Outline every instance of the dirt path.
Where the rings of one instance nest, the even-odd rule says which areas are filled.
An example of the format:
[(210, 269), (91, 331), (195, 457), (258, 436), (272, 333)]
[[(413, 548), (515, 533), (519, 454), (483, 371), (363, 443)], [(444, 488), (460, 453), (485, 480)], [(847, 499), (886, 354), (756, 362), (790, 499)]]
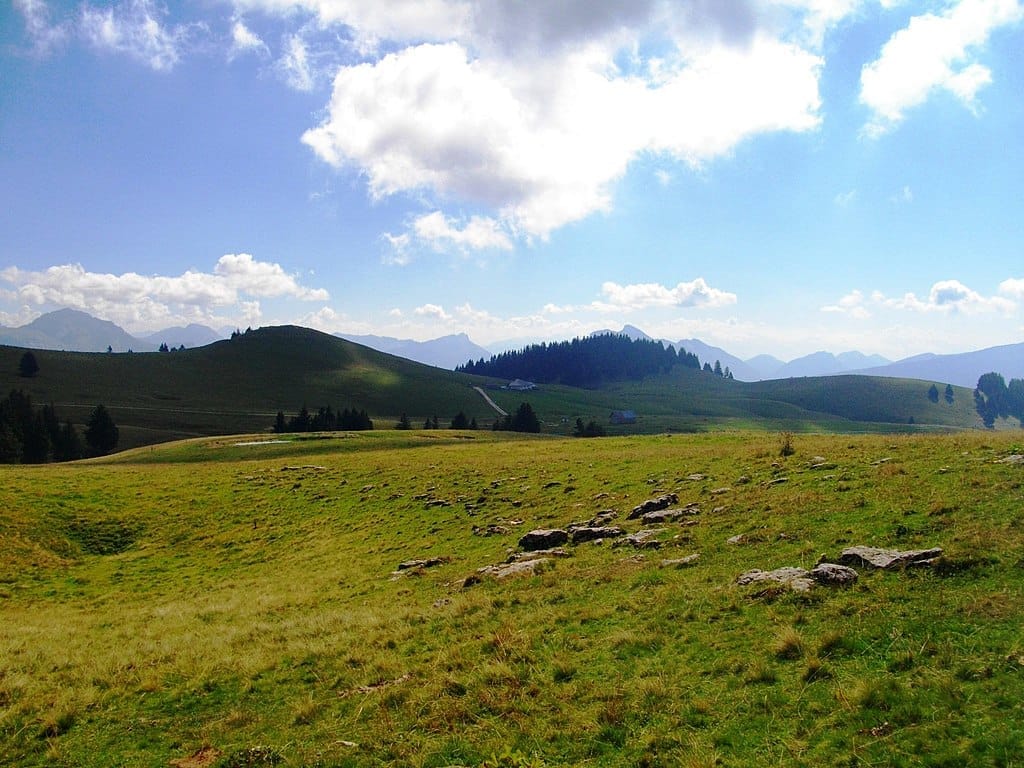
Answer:
[(508, 413), (495, 403), (487, 393), (479, 386), (475, 386), (474, 388), (484, 399), (500, 416), (504, 417), (508, 415)]

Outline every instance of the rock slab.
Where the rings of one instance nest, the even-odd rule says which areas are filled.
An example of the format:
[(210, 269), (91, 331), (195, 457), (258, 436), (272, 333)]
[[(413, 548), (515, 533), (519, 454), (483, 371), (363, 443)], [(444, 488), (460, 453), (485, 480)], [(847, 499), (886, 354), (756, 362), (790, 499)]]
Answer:
[(840, 556), (839, 563), (844, 565), (868, 567), (889, 570), (897, 569), (915, 565), (931, 565), (944, 551), (940, 548), (902, 551), (862, 546), (856, 546), (845, 549)]
[(520, 548), (527, 551), (531, 551), (543, 549), (547, 549), (560, 546), (568, 542), (569, 535), (567, 531), (563, 529), (536, 529), (527, 533), (520, 538), (519, 543)]
[(652, 499), (650, 499), (635, 507), (633, 509), (627, 517), (628, 520), (633, 520), (638, 518), (647, 513), (668, 508), (672, 505), (678, 503), (678, 496), (674, 493), (667, 493)]

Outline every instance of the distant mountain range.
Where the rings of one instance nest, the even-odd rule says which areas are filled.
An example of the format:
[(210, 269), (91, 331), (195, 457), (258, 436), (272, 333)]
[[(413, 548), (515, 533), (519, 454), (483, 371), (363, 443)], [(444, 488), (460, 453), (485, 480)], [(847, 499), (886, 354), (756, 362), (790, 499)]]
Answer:
[(486, 359), (491, 358), (491, 352), (471, 341), (466, 333), (460, 333), (422, 342), (413, 340), (371, 335), (358, 335), (334, 334), (339, 337), (371, 348), (376, 350), (425, 364), (450, 370), (471, 360)]
[[(723, 368), (728, 367), (736, 380), (749, 381), (849, 374), (916, 379), (973, 388), (982, 374), (993, 371), (1001, 373), (1005, 379), (1024, 378), (1024, 343), (993, 347), (966, 353), (940, 355), (928, 353), (893, 362), (881, 356), (852, 351), (837, 355), (822, 351), (785, 362), (765, 353), (744, 361), (720, 348), (708, 345), (697, 339), (674, 341), (661, 339), (662, 343), (697, 355), (703, 364), (719, 361)], [(600, 330), (596, 333), (620, 333), (631, 338), (652, 339), (649, 335), (632, 325), (625, 325), (621, 331)]]
[(169, 328), (142, 338), (133, 336), (112, 322), (96, 318), (85, 312), (71, 309), (62, 309), (44, 314), (27, 324), (16, 328), (0, 327), (0, 344), (38, 349), (89, 352), (105, 352), (109, 349), (114, 352), (141, 352), (156, 351), (163, 342), (172, 347), (184, 346), (188, 348), (203, 346), (225, 337), (209, 327), (193, 324), (186, 327)]
[[(766, 353), (744, 360), (698, 339), (669, 340), (661, 339), (662, 343), (697, 355), (701, 362), (713, 364), (717, 361), (738, 380), (746, 381), (854, 374), (917, 379), (973, 388), (982, 374), (992, 371), (1001, 373), (1005, 379), (1024, 378), (1024, 343), (1005, 345), (959, 354), (923, 354), (893, 362), (880, 356), (851, 351), (837, 355), (822, 351), (785, 362)], [(163, 342), (172, 347), (201, 347), (225, 338), (226, 334), (198, 324), (169, 328), (141, 337), (132, 336), (115, 324), (73, 309), (62, 309), (42, 315), (28, 324), (15, 328), (0, 327), (0, 344), (27, 348), (93, 352), (156, 351)], [(402, 358), (449, 370), (470, 360), (489, 359), (492, 353), (462, 333), (421, 341), (380, 336), (335, 334), (341, 338)], [(594, 334), (615, 333), (638, 339), (653, 339), (636, 326), (626, 325), (620, 331), (604, 330)]]

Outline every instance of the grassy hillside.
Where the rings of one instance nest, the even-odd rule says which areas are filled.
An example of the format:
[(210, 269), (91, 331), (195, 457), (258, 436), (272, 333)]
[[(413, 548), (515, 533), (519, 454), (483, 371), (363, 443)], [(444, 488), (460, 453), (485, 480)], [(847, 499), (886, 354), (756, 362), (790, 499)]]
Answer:
[(414, 363), (308, 329), (288, 326), (262, 329), (196, 349), (167, 353), (107, 354), (34, 351), (41, 370), (35, 378), (25, 379), (16, 375), (22, 350), (0, 346), (0, 388), (23, 388), (38, 403), (53, 401), (60, 416), (83, 423), (96, 403), (105, 403), (121, 428), (124, 447), (189, 436), (249, 432), (271, 427), (278, 409), (292, 415), (305, 404), (314, 411), (321, 406), (366, 408), (371, 417), (391, 421), (404, 411), (421, 419), (434, 414), (447, 421), (461, 409), (470, 415), (489, 416), (489, 409), (469, 385), (473, 378)]
[[(379, 426), (390, 427), (404, 411), (416, 426), (435, 414), (444, 427), (459, 410), (489, 426), (495, 415), (471, 386), (488, 383), (484, 379), (425, 366), (311, 330), (289, 326), (266, 328), (197, 349), (168, 353), (105, 354), (34, 351), (41, 370), (34, 379), (17, 376), (21, 349), (0, 346), (0, 392), (22, 387), (39, 403), (54, 402), (59, 416), (82, 425), (97, 402), (107, 406), (121, 430), (121, 448), (186, 437), (268, 430), (278, 409), (293, 415), (301, 406), (366, 409)], [(953, 405), (927, 401), (928, 382), (855, 376), (822, 377), (751, 383), (730, 380), (677, 366), (670, 374), (593, 390), (548, 385), (533, 393), (489, 391), (496, 402), (510, 412), (527, 399), (551, 432), (569, 433), (578, 417), (606, 424), (611, 410), (631, 409), (641, 417), (636, 425), (610, 429), (618, 433), (688, 432), (737, 427), (848, 432), (981, 427), (969, 390), (957, 389)]]
[[(1024, 466), (1002, 461), (1024, 450), (1017, 434), (976, 432), (941, 436), (796, 436), (794, 456), (780, 457), (778, 435), (753, 433), (574, 440), (447, 432), (377, 432), (271, 444), (240, 438), (195, 441), (127, 452), (102, 462), (0, 469), (0, 764), (14, 766), (417, 766), (951, 766), (1013, 766), (1024, 752), (1024, 593), (1021, 571)], [(534, 576), (464, 583), (481, 566), (502, 562), (527, 529), (561, 526), (611, 508), (630, 533), (641, 527), (624, 514), (644, 499), (668, 491), (700, 506), (692, 525), (657, 525), (658, 551), (581, 543)], [(896, 572), (866, 571), (852, 588), (816, 588), (808, 594), (735, 584), (747, 569), (806, 566), (854, 544), (946, 550), (935, 568)], [(437, 557), (438, 565), (394, 573), (400, 562)], [(690, 566), (662, 563), (698, 553)]]
[(954, 404), (929, 402), (927, 394), (930, 383), (913, 380), (858, 376), (815, 377), (751, 383), (735, 381), (680, 367), (668, 375), (648, 378), (641, 382), (617, 383), (596, 391), (547, 386), (530, 393), (490, 393), (507, 411), (523, 399), (529, 400), (551, 430), (570, 431), (577, 417), (606, 421), (611, 410), (632, 409), (640, 416), (638, 425), (617, 430), (633, 432), (694, 431), (722, 428), (764, 428), (780, 430), (857, 432), (862, 431), (912, 431), (937, 428), (982, 428), (969, 390), (955, 387)]

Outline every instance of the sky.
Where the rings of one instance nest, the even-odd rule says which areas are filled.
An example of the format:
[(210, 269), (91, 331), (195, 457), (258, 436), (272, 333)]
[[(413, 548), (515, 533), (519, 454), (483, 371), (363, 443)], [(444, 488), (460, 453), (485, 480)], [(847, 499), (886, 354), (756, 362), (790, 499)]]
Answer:
[(633, 325), (659, 339), (698, 338), (745, 359), (764, 352), (786, 360), (817, 351), (857, 351), (897, 359), (926, 352), (955, 353), (1024, 340), (1024, 0), (552, 0), (545, 2), (502, 0), (0, 0), (0, 325), (15, 327), (62, 306), (84, 310), (140, 335), (191, 322), (222, 329), (297, 324), (330, 332), (424, 340), (459, 332), (491, 350)]

